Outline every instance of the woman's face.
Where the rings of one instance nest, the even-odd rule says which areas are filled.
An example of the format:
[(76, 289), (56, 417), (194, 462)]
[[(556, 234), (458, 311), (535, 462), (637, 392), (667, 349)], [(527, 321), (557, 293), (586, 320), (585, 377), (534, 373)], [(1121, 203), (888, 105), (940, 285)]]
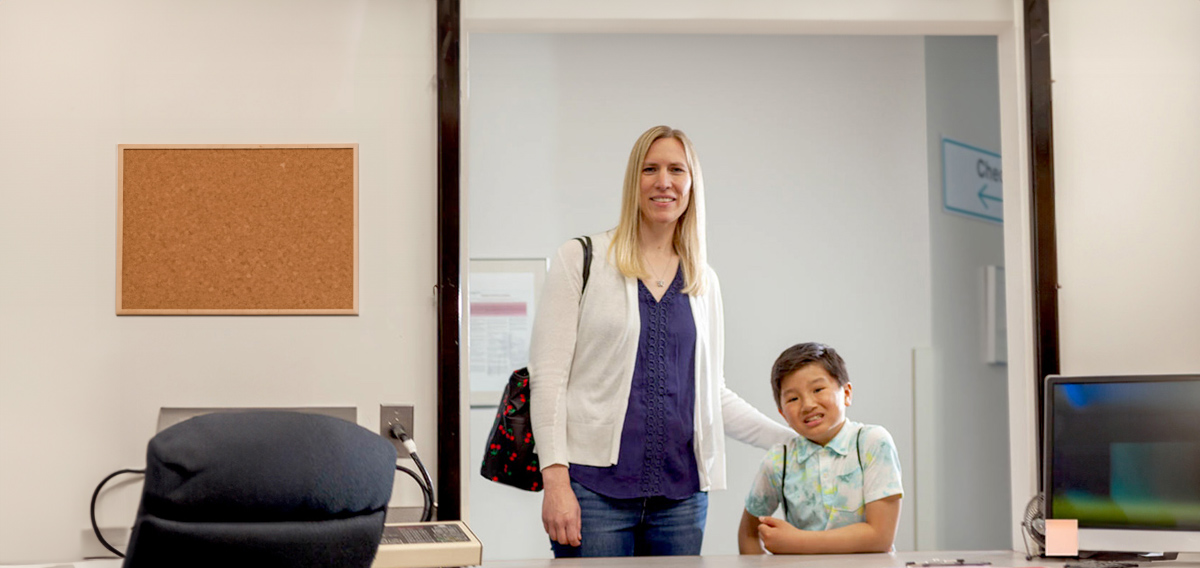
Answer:
[(676, 223), (688, 206), (692, 182), (691, 175), (682, 143), (677, 138), (670, 137), (657, 140), (650, 147), (642, 164), (640, 180), (639, 207), (643, 222), (651, 224), (672, 225)]

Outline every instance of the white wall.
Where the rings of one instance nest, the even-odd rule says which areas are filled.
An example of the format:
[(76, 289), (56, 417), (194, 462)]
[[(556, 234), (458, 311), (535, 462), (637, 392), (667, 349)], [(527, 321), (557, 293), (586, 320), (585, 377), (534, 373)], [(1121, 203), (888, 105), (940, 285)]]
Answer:
[[(286, 0), (159, 2), (155, 1), (9, 0), (0, 3), (0, 340), (0, 562), (66, 561), (96, 550), (86, 513), (94, 485), (115, 469), (144, 466), (144, 452), (160, 406), (356, 405), (363, 425), (376, 429), (379, 403), (415, 403), (417, 434), (428, 462), (435, 462), (435, 247), (434, 4), (433, 0), (308, 2)], [(353, 317), (115, 317), (116, 171), (118, 143), (311, 143), (354, 142), (360, 143), (360, 315)], [(134, 483), (101, 498), (100, 524), (129, 527), (141, 486)], [(419, 493), (401, 481), (395, 502), (419, 504)]]
[[(1002, 224), (951, 213), (944, 209), (941, 153), (942, 137), (1000, 153), (999, 84), (996, 37), (927, 37), (925, 43), (932, 282), (933, 377), (930, 384), (918, 387), (918, 467), (923, 469), (917, 486), (918, 522), (929, 529), (918, 535), (921, 548), (959, 550), (1008, 548), (1010, 524), (1009, 497), (1007, 366), (985, 364), (985, 266), (1005, 266)], [(1005, 194), (1014, 194), (1019, 185), (1007, 185)], [(932, 426), (927, 433), (922, 429), (922, 417)], [(921, 461), (927, 451), (932, 463)]]
[(1200, 202), (1195, 165), (1200, 145), (1200, 3), (1187, 0), (1163, 0), (1149, 3), (1132, 0), (1057, 0), (1050, 5), (1054, 114), (1055, 187), (1057, 208), (1061, 366), (1064, 374), (1193, 373), (1200, 369), (1200, 227)]
[[(912, 348), (930, 344), (930, 259), (923, 39), (910, 37), (507, 35), (473, 34), (470, 39), (468, 242), (471, 257), (546, 257), (562, 242), (578, 234), (608, 229), (616, 223), (624, 164), (634, 139), (647, 127), (664, 122), (684, 129), (695, 142), (706, 175), (710, 261), (721, 276), (727, 319), (727, 375), (730, 386), (766, 413), (776, 416), (768, 382), (770, 365), (782, 349), (798, 341), (821, 340), (836, 346), (847, 358), (856, 394), (850, 417), (889, 427), (900, 449), (908, 495), (913, 488)], [(471, 525), (484, 542), (486, 559), (549, 556), (549, 545), (540, 530), (540, 498), (485, 481), (476, 473), (484, 435), (492, 423), (494, 409), (472, 410)], [(728, 459), (729, 490), (712, 493), (704, 554), (736, 554), (735, 532), (745, 494), (763, 451), (731, 442)], [(912, 506), (907, 501), (897, 547), (913, 548)]]

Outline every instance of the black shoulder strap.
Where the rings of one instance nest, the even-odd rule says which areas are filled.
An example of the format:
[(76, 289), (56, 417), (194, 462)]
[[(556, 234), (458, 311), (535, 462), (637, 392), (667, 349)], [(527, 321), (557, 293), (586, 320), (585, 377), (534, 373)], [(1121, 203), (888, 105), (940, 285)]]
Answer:
[[(788, 508), (786, 491), (785, 487), (788, 449), (787, 443), (785, 442), (783, 448), (782, 476), (781, 483), (781, 500), (785, 522), (787, 520)], [(858, 430), (856, 437), (856, 453), (860, 470), (863, 471), (865, 482), (865, 470), (863, 466), (861, 447), (861, 440), (862, 432), (865, 428), (865, 425)], [(865, 494), (865, 483), (863, 490)]]
[(867, 425), (862, 425), (859, 430), (856, 438), (857, 444), (856, 452), (859, 462), (859, 467), (862, 472), (862, 479), (863, 483), (862, 487), (864, 506), (866, 505), (865, 501), (866, 481), (867, 481), (865, 469), (862, 458), (861, 440), (863, 429), (864, 431)]
[(580, 242), (583, 249), (584, 259), (583, 257), (582, 278), (581, 295), (586, 288), (590, 273), (590, 267), (592, 259), (592, 241), (590, 236), (581, 236), (574, 239)]
[(786, 472), (788, 457), (788, 442), (784, 442), (783, 449), (782, 471), (780, 492), (783, 511), (785, 521), (790, 522), (787, 518), (788, 510), (786, 488)]
[(865, 470), (863, 464), (861, 448), (861, 439), (862, 433), (866, 426), (865, 425), (860, 427), (857, 433), (856, 438), (856, 451), (858, 458), (859, 469), (863, 471), (865, 477)]

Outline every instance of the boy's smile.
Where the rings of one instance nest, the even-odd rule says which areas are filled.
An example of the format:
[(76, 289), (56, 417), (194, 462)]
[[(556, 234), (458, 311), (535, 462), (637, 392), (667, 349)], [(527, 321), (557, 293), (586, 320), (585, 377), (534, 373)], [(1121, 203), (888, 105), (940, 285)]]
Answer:
[(850, 405), (852, 386), (848, 383), (842, 387), (820, 363), (809, 363), (783, 378), (780, 384), (779, 410), (788, 424), (799, 434), (813, 442), (823, 446), (835, 437), (845, 422), (845, 408)]

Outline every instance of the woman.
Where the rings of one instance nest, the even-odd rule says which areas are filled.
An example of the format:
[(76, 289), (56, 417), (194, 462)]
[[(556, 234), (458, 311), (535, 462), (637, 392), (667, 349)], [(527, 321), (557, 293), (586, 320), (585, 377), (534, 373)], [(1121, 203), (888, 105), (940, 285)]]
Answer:
[(726, 387), (723, 374), (723, 314), (718, 280), (705, 259), (702, 176), (691, 142), (678, 130), (659, 125), (640, 135), (631, 152), (624, 183), (621, 217), (617, 228), (593, 237), (594, 251), (586, 292), (581, 295), (583, 250), (574, 239), (561, 246), (551, 264), (533, 330), (530, 359), (532, 427), (544, 479), (543, 522), (556, 556), (699, 555), (707, 509), (707, 490), (724, 488), (724, 434), (763, 448), (795, 436), (788, 428), (764, 416)]

